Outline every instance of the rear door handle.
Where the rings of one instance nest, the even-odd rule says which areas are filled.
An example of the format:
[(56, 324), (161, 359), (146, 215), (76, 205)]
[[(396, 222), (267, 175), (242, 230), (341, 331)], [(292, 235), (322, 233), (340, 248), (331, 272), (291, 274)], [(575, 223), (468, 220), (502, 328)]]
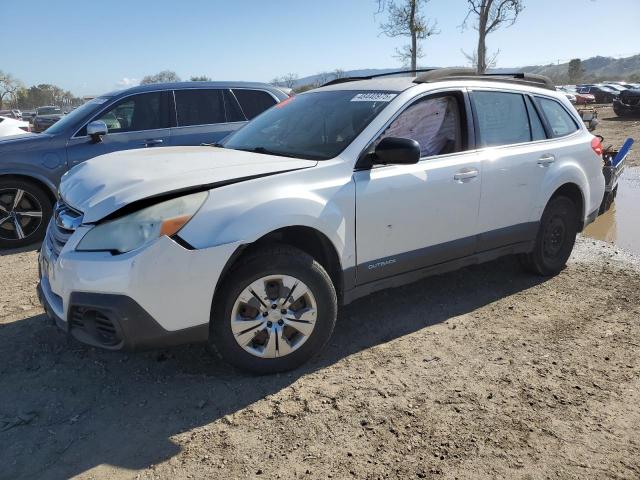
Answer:
[(542, 167), (547, 167), (556, 161), (555, 156), (551, 154), (546, 154), (539, 158), (539, 159), (537, 163)]
[(159, 145), (163, 143), (163, 139), (146, 139), (143, 144), (145, 147), (149, 147)]
[(466, 181), (474, 178), (478, 176), (479, 172), (476, 168), (465, 168), (455, 173), (454, 180), (462, 183)]

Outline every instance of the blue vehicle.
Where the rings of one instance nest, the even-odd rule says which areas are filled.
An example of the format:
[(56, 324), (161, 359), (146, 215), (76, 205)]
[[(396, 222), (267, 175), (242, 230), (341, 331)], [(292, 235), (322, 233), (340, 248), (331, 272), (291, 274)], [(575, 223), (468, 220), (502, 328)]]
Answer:
[(3, 138), (0, 142), (0, 248), (19, 247), (40, 241), (44, 236), (56, 197), (57, 187), (63, 174), (72, 167), (93, 157), (120, 150), (169, 146), (184, 146), (216, 143), (264, 111), (288, 97), (282, 89), (267, 84), (235, 82), (184, 82), (144, 85), (106, 94), (93, 99), (63, 117), (40, 134), (28, 134)]

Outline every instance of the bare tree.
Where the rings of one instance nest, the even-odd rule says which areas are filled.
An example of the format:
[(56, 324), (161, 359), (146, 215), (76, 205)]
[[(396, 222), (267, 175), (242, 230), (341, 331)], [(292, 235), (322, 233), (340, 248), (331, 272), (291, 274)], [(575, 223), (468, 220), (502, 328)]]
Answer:
[(317, 74), (316, 75), (313, 84), (316, 88), (321, 86), (328, 82), (328, 81), (332, 80), (332, 74), (328, 72), (321, 72)]
[[(486, 37), (504, 25), (509, 26), (513, 25), (524, 8), (524, 0), (467, 0), (469, 10), (463, 22), (462, 27), (465, 28), (471, 17), (477, 17), (474, 27), (478, 32), (478, 43), (476, 53), (476, 67), (479, 74), (484, 74), (490, 63), (487, 58)], [(497, 56), (497, 52), (492, 59), (494, 63)]]
[(280, 85), (284, 86), (288, 88), (293, 88), (296, 83), (298, 79), (298, 75), (294, 73), (287, 73), (280, 78)]
[[(471, 54), (463, 50), (460, 50), (465, 57), (471, 66), (473, 68), (477, 70), (478, 66), (478, 60), (477, 51), (473, 51)], [(485, 62), (487, 70), (495, 67), (497, 63), (497, 58), (501, 50), (497, 50), (487, 57)]]
[(201, 81), (211, 81), (213, 80), (209, 77), (204, 75), (199, 75), (201, 76), (192, 76), (190, 77), (190, 81), (194, 82)]
[(346, 71), (340, 68), (338, 68), (334, 70), (332, 74), (334, 78), (335, 79), (339, 79), (347, 77), (346, 76)]
[(153, 75), (147, 75), (141, 80), (140, 84), (144, 85), (145, 84), (162, 83), (173, 82), (177, 82), (181, 81), (180, 77), (173, 71), (169, 70), (165, 70)]
[(410, 37), (411, 41), (410, 45), (406, 45), (399, 49), (396, 49), (396, 58), (400, 59), (405, 65), (408, 63), (413, 71), (417, 68), (417, 58), (423, 57), (422, 51), (418, 42), (432, 36), (440, 33), (437, 27), (437, 22), (427, 18), (421, 14), (421, 10), (426, 7), (430, 0), (378, 0), (378, 13), (382, 13), (386, 10), (388, 15), (386, 23), (380, 24), (381, 33), (389, 37), (398, 37), (403, 36)]
[(3, 102), (6, 101), (10, 102), (15, 100), (16, 95), (18, 91), (21, 87), (21, 82), (16, 79), (10, 74), (4, 72), (0, 70), (0, 108), (2, 108)]

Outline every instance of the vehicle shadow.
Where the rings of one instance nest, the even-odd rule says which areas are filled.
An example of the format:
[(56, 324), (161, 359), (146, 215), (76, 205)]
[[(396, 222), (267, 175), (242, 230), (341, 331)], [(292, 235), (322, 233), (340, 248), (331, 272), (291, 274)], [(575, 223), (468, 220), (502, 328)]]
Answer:
[(640, 113), (636, 114), (629, 114), (622, 117), (616, 116), (615, 116), (599, 119), (604, 121), (619, 122), (624, 122), (635, 121), (640, 120)]
[(21, 253), (40, 250), (41, 242), (39, 242), (34, 244), (18, 248), (6, 249), (0, 249), (0, 257), (5, 256)]
[(440, 323), (541, 283), (543, 279), (523, 273), (513, 258), (505, 258), (494, 262), (427, 279), (404, 287), (386, 291), (361, 299), (342, 309), (332, 340), (322, 354), (303, 367), (291, 373), (258, 377), (235, 371), (212, 357), (202, 345), (131, 354), (101, 351), (68, 339), (42, 315), (0, 326), (0, 442), (0, 464), (4, 478), (66, 478), (80, 474), (100, 464), (106, 464), (128, 469), (142, 469), (169, 459), (181, 451), (171, 437), (218, 420), (289, 386), (301, 377), (329, 366), (355, 353)]

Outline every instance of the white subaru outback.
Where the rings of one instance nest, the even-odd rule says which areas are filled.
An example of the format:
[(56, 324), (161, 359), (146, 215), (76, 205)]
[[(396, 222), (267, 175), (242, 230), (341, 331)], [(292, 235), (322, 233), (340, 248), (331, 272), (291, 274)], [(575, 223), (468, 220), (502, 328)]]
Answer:
[(596, 217), (604, 192), (601, 145), (587, 130), (568, 100), (547, 79), (522, 75), (477, 77), (466, 71), (440, 69), (418, 75), (337, 82), (291, 98), (265, 112), (218, 146), (184, 147), (117, 152), (85, 162), (66, 174), (60, 186), (60, 198), (41, 249), (39, 295), (48, 315), (78, 340), (109, 349), (152, 347), (207, 340), (226, 361), (244, 369), (264, 373), (294, 369), (320, 350), (332, 334), (339, 305), (384, 288), (395, 287), (435, 274), (516, 253), (525, 268), (539, 275), (555, 275), (566, 265), (577, 233)]

